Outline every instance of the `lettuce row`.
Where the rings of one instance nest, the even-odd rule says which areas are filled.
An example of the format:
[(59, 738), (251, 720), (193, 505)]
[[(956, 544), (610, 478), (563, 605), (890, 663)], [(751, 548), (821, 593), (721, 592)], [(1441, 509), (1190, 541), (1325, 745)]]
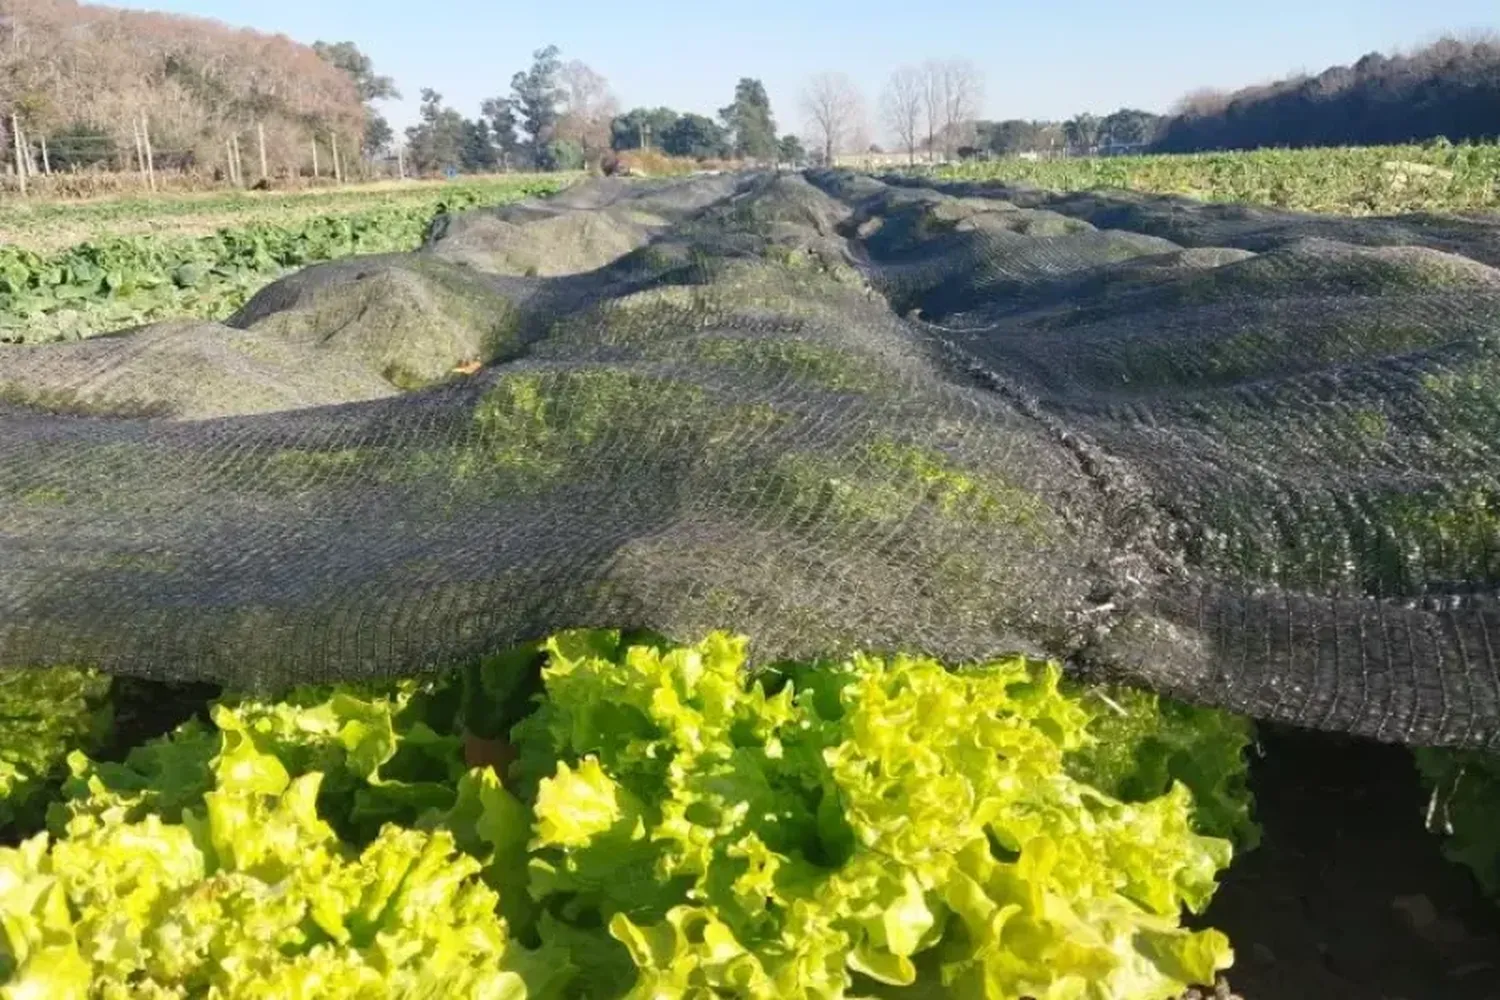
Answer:
[[(529, 690), (504, 673), (533, 658), (497, 658), (453, 678), (375, 687), (303, 690), (278, 703), (229, 698), (213, 706), (211, 726), (193, 721), (111, 765), (73, 754), (63, 797), (50, 812), (52, 834), (0, 853), (0, 1000), (28, 997), (484, 997), (917, 997), (1164, 1000), (1228, 967), (1232, 955), (1222, 934), (1181, 929), (1180, 912), (1205, 908), (1231, 844), (1204, 834), (1186, 784), (1128, 803), (1077, 778), (1102, 718), (1060, 687), (1057, 667), (1016, 658), (952, 673), (931, 660), (868, 658), (785, 666), (746, 679), (744, 640), (718, 634), (683, 649), (641, 633), (571, 632), (546, 642), (536, 709), (511, 731), (521, 757), (504, 784), (488, 769), (465, 770), (460, 730), (516, 714), (475, 704), (484, 692)], [(1113, 776), (1129, 784), (1136, 751), (1121, 751)], [(1153, 724), (1142, 720), (1120, 739), (1142, 741)]]
[(542, 963), (510, 942), (494, 891), (479, 880), (480, 861), (459, 851), (452, 832), (387, 826), (362, 850), (343, 844), (316, 810), (322, 774), (292, 778), (277, 758), (260, 752), (245, 734), (230, 732), (212, 766), (212, 786), (198, 808), (182, 808), (180, 823), (151, 814), (134, 821), (112, 809), (55, 843), (47, 833), (0, 853), (0, 1000), (125, 1000), (129, 998), (348, 998), (469, 997), (494, 1000), (554, 995), (545, 978), (567, 973), (565, 962)]
[(1180, 909), (1202, 912), (1230, 858), (1231, 844), (1193, 831), (1191, 797), (1183, 785), (1152, 801), (1127, 805), (1068, 776), (1063, 765), (1088, 739), (1089, 712), (1059, 691), (1057, 667), (1016, 658), (953, 674), (931, 660), (867, 658), (794, 667), (746, 684), (744, 640), (718, 635), (693, 648), (623, 646), (607, 632), (558, 636), (549, 645), (545, 701), (514, 733), (522, 752), (520, 786), (536, 786), (529, 889), (557, 921), (598, 922), (626, 948), (640, 973), (629, 996), (845, 997), (926, 984), (957, 998), (1167, 998), (1213, 978), (1232, 961), (1227, 942), (1219, 932), (1180, 929)]

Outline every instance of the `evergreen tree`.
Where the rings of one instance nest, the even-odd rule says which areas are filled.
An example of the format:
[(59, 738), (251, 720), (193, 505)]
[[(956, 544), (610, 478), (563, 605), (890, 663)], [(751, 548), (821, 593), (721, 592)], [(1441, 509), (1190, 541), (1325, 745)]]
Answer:
[(767, 161), (777, 159), (778, 143), (775, 124), (767, 94), (761, 80), (743, 77), (737, 84), (733, 103), (720, 110), (719, 114), (732, 139), (732, 153), (743, 158)]

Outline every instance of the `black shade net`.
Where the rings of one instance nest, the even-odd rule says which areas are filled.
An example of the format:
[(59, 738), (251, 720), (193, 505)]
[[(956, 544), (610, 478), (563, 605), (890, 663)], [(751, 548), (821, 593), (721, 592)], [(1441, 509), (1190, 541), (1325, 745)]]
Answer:
[(837, 174), (758, 173), (651, 182), (601, 180), (540, 200), (438, 220), (422, 251), (314, 266), (267, 288), (226, 324), (178, 321), (78, 342), (0, 346), (0, 668), (71, 663), (162, 679), (205, 679), (249, 689), (420, 672), (575, 626), (642, 627), (689, 639), (720, 626), (751, 634), (760, 661), (868, 649), (913, 651), (959, 661), (1019, 651), (1062, 657), (1083, 678), (1123, 680), (1251, 716), (1419, 745), (1500, 746), (1500, 227), (1496, 218), (1335, 219), (1135, 195), (1072, 195)]

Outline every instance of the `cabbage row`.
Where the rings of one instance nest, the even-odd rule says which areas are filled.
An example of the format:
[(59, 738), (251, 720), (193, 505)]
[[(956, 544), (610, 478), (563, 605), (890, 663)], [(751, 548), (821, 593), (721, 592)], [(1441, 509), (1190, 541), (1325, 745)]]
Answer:
[(45, 828), (0, 849), (0, 998), (446, 997), (921, 997), (1165, 1000), (1214, 979), (1233, 959), (1223, 934), (1183, 929), (1180, 915), (1205, 909), (1234, 846), (1254, 837), (1243, 780), (1247, 727), (1217, 715), (1161, 705), (1147, 696), (1070, 692), (1055, 665), (1016, 658), (950, 672), (931, 660), (855, 656), (843, 661), (783, 665), (747, 676), (745, 640), (720, 634), (681, 648), (651, 636), (575, 631), (447, 677), (388, 685), (299, 690), (276, 702), (225, 696), (198, 718), (110, 763), (66, 746), (85, 726), (56, 733), (61, 774), (32, 752), (30, 787), (48, 786)]
[(1019, 183), (1066, 191), (1132, 190), (1148, 193), (1184, 195), (1204, 200), (1343, 214), (1374, 215), (1429, 211), (1471, 211), (1500, 209), (1500, 187), (1493, 184), (1500, 167), (1500, 146), (1489, 144), (1452, 145), (1442, 141), (1421, 145), (1361, 148), (1273, 149), (1176, 155), (1146, 155), (1028, 160), (1009, 158), (937, 168), (937, 174), (944, 179)]
[(412, 250), (419, 245), (433, 217), (444, 212), (502, 203), (554, 191), (561, 183), (530, 179), (522, 184), (458, 186), (440, 191), (424, 202), (396, 201), (352, 213), (315, 215), (293, 224), (253, 223), (200, 238), (120, 237), (85, 243), (54, 254), (41, 254), (15, 246), (0, 246), (0, 343), (70, 339), (176, 317), (219, 319), (230, 315), (262, 287), (294, 268), (351, 255)]

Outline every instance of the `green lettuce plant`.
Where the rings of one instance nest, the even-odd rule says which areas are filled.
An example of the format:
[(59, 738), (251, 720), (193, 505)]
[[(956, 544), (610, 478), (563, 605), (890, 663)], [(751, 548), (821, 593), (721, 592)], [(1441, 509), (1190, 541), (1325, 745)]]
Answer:
[[(1168, 727), (1158, 706), (1132, 705), (1129, 726), (1106, 730), (1092, 701), (1062, 689), (1056, 665), (1016, 658), (951, 672), (930, 659), (859, 657), (749, 671), (746, 640), (718, 633), (687, 647), (645, 633), (565, 632), (516, 656), (493, 658), (452, 676), (373, 687), (304, 689), (275, 702), (234, 697), (114, 764), (75, 753), (47, 833), (0, 853), (0, 999), (367, 997), (771, 998), (950, 997), (990, 1000), (1166, 1000), (1215, 977), (1233, 958), (1222, 933), (1183, 929), (1180, 915), (1206, 907), (1232, 844), (1211, 835), (1189, 788), (1148, 744)], [(520, 715), (510, 734), (520, 757), (508, 775), (463, 766), (464, 734), (495, 736)], [(1240, 742), (1217, 736), (1204, 749), (1243, 765)], [(1125, 796), (1083, 781), (1088, 767)], [(1211, 768), (1210, 794), (1234, 786)], [(536, 690), (532, 712), (519, 712), (518, 697)]]

